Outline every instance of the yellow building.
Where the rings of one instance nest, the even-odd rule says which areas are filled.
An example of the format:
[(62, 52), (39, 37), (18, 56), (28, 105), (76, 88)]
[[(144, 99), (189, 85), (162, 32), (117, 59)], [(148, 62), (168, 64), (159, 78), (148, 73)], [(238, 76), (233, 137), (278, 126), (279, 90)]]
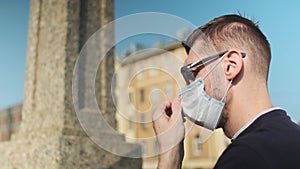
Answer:
[[(122, 62), (118, 64), (116, 71), (116, 93), (117, 111), (118, 130), (127, 136), (127, 141), (136, 143), (136, 139), (129, 138), (136, 138), (140, 139), (143, 146), (143, 152), (146, 157), (143, 162), (143, 168), (148, 169), (156, 168), (157, 162), (157, 157), (148, 157), (157, 153), (158, 151), (154, 141), (148, 138), (155, 138), (155, 135), (152, 124), (152, 114), (155, 110), (158, 104), (165, 100), (171, 99), (177, 96), (179, 89), (184, 86), (184, 81), (178, 69), (183, 65), (183, 62), (186, 57), (185, 50), (178, 41), (165, 46), (161, 49), (149, 49), (140, 51), (130, 56)], [(193, 169), (200, 168), (212, 168), (225, 147), (228, 145), (228, 141), (220, 130), (214, 132), (206, 142), (202, 144), (201, 135), (201, 128), (197, 126), (192, 125), (185, 140), (185, 157), (183, 163), (183, 168)]]

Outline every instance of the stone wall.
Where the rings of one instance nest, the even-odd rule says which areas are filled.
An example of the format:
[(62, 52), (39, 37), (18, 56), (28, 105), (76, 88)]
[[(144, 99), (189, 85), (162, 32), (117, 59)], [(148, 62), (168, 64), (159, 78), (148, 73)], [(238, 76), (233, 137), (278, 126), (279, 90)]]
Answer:
[[(13, 134), (10, 141), (0, 143), (0, 168), (7, 169), (82, 169), (106, 169), (108, 168), (137, 169), (142, 167), (141, 159), (134, 159), (121, 157), (113, 154), (102, 149), (89, 138), (82, 129), (75, 113), (72, 98), (72, 79), (74, 66), (82, 46), (91, 34), (105, 24), (114, 18), (114, 0), (31, 0), (31, 5), (29, 23), (28, 45), (27, 56), (25, 88), (25, 95), (22, 114), (22, 122), (19, 131)], [(106, 118), (113, 127), (116, 123), (114, 115), (115, 111), (110, 98), (110, 80), (108, 75), (113, 73), (114, 64), (113, 57), (109, 57), (99, 68), (99, 76), (96, 80), (97, 87), (96, 92), (100, 106), (105, 109), (104, 113)], [(108, 132), (105, 137), (96, 138), (105, 141), (112, 139)], [(137, 148), (139, 147), (123, 142), (122, 147), (131, 146)], [(106, 42), (104, 38), (99, 45), (104, 49)], [(81, 82), (85, 83), (84, 78)]]

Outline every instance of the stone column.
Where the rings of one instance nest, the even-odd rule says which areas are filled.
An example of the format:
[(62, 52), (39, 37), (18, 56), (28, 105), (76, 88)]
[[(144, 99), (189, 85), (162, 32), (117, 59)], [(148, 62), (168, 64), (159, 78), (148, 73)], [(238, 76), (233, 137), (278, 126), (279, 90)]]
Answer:
[[(25, 90), (25, 97), (23, 107), (22, 122), (19, 132), (13, 135), (11, 141), (0, 144), (0, 158), (1, 168), (34, 169), (82, 168), (87, 169), (115, 168), (130, 169), (141, 168), (142, 163), (140, 159), (133, 159), (116, 156), (100, 148), (85, 134), (80, 125), (74, 110), (72, 99), (72, 79), (74, 66), (80, 50), (87, 39), (98, 29), (110, 21), (114, 19), (114, 9), (113, 0), (31, 0), (28, 43), (26, 75)], [(104, 62), (100, 65), (96, 91), (100, 105), (104, 109), (105, 117), (114, 128), (116, 124), (113, 104), (110, 96), (110, 79), (113, 72), (114, 65), (113, 57), (107, 57)], [(100, 44), (102, 48), (105, 48), (104, 42)], [(78, 83), (84, 83), (84, 78), (81, 82), (79, 78)], [(124, 146), (132, 146), (128, 144), (124, 142)], [(112, 55), (113, 51), (109, 53)]]

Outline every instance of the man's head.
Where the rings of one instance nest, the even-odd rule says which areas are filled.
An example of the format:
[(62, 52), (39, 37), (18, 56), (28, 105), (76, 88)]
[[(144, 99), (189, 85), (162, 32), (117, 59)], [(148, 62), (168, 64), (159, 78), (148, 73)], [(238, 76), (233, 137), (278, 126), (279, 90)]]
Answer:
[[(267, 90), (267, 84), (269, 68), (271, 56), (270, 46), (266, 38), (255, 23), (247, 19), (237, 15), (226, 15), (214, 19), (206, 24), (197, 29), (189, 36), (184, 45), (188, 54), (188, 57), (185, 64), (189, 64), (203, 58), (208, 57), (201, 52), (198, 51), (199, 47), (205, 50), (205, 43), (209, 42), (217, 52), (229, 51), (224, 56), (222, 62), (220, 63), (222, 70), (221, 72), (212, 71), (209, 76), (219, 78), (208, 78), (205, 82), (205, 89), (208, 94), (218, 99), (224, 94), (226, 86), (228, 86), (230, 81), (233, 81), (233, 85), (229, 92), (225, 102), (225, 108), (223, 117), (220, 123), (220, 127), (224, 127), (230, 115), (229, 113), (231, 108), (230, 105), (234, 104), (238, 101), (234, 98), (242, 97), (240, 95), (249, 93), (264, 85)], [(197, 77), (201, 77), (210, 70), (209, 70), (205, 64), (206, 69), (201, 70), (197, 75)], [(242, 52), (246, 53), (246, 57), (242, 58)], [(225, 82), (220, 78), (221, 76), (225, 77)], [(213, 62), (207, 64), (213, 64)]]
[(222, 51), (230, 49), (238, 49), (242, 51), (247, 51), (247, 55), (252, 56), (248, 59), (250, 59), (253, 66), (253, 71), (256, 71), (257, 75), (266, 80), (267, 82), (268, 76), (269, 67), (271, 56), (271, 52), (269, 43), (264, 35), (253, 21), (249, 20), (238, 15), (226, 15), (219, 17), (212, 20), (211, 21), (195, 30), (188, 38), (185, 43), (185, 47), (188, 54), (195, 41), (203, 34), (212, 42), (214, 46), (217, 51)]

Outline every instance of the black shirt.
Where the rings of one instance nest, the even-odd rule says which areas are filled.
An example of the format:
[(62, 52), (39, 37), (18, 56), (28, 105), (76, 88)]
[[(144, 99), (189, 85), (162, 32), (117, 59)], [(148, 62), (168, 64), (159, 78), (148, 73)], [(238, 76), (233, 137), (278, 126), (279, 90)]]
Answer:
[(223, 153), (216, 164), (214, 169), (283, 169), (300, 168), (300, 127), (291, 121), (284, 110), (274, 110), (259, 117), (232, 142)]

